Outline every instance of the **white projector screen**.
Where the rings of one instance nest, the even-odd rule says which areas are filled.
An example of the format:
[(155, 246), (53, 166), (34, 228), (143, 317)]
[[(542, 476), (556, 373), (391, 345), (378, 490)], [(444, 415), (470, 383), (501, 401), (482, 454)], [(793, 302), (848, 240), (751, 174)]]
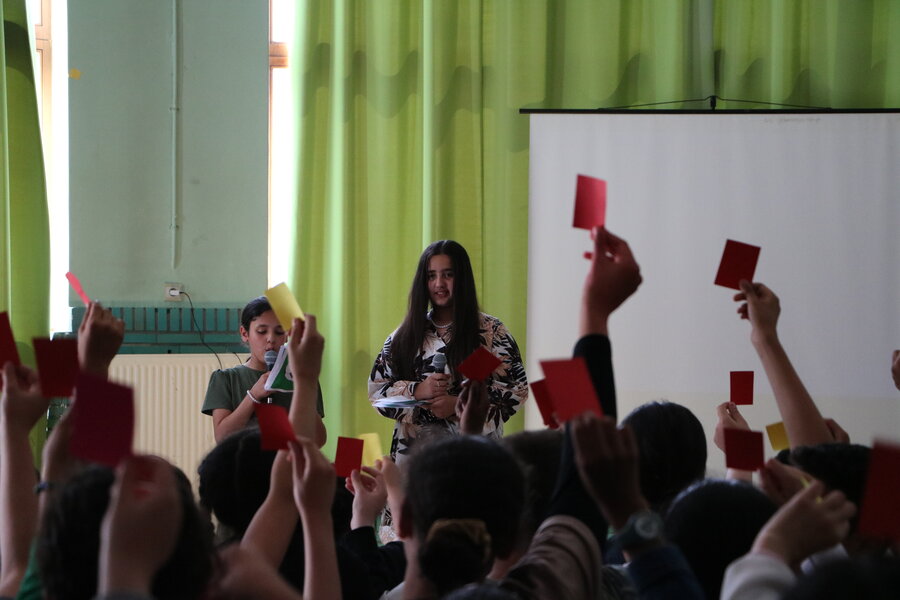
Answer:
[[(729, 399), (729, 371), (754, 370), (755, 404), (741, 409), (755, 431), (780, 420), (770, 386), (749, 340), (750, 324), (737, 318), (733, 291), (713, 284), (726, 238), (761, 246), (755, 280), (768, 284), (781, 299), (780, 337), (797, 370), (824, 415), (836, 419), (857, 443), (870, 444), (874, 436), (900, 439), (900, 395), (890, 377), (891, 352), (900, 345), (900, 113), (754, 113), (661, 114), (655, 113), (531, 114), (528, 317), (528, 370), (530, 381), (542, 378), (539, 360), (569, 356), (577, 334), (580, 293), (588, 262), (581, 255), (592, 247), (588, 232), (571, 228), (576, 175), (585, 173), (608, 181), (607, 229), (627, 239), (642, 269), (643, 286), (612, 318), (610, 323), (620, 418), (643, 402), (664, 398), (688, 406), (702, 421), (709, 440), (710, 474), (724, 472), (724, 457), (712, 443), (716, 405)], [(528, 409), (527, 426), (541, 427), (538, 412)], [(766, 441), (767, 457), (774, 454)]]

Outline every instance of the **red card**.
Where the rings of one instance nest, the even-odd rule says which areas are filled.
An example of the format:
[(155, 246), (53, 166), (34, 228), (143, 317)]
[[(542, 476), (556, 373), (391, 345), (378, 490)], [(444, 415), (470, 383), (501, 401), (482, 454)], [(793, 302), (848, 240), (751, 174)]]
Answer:
[(585, 412), (591, 412), (602, 417), (602, 410), (583, 357), (577, 357), (572, 359), (544, 361), (540, 362), (545, 375), (546, 386), (551, 398), (557, 422), (563, 423)]
[(135, 421), (133, 391), (130, 387), (119, 385), (85, 373), (79, 373), (76, 380), (75, 393), (75, 400), (72, 405), (72, 432), (69, 451), (78, 458), (114, 467), (124, 458), (132, 454), (132, 449)]
[(727, 240), (714, 284), (738, 290), (740, 280), (746, 280), (752, 282), (760, 251), (760, 247), (731, 240)]
[(7, 362), (11, 362), (17, 366), (21, 365), (19, 354), (14, 339), (10, 323), (9, 317), (7, 312), (0, 312), (0, 369)]
[(364, 440), (355, 438), (338, 437), (337, 448), (335, 460), (335, 468), (337, 477), (350, 477), (351, 471), (361, 469), (364, 443)]
[(297, 438), (290, 423), (287, 410), (279, 405), (271, 404), (255, 404), (254, 407), (261, 433), (261, 450), (277, 450), (289, 448), (288, 442)]
[(577, 228), (590, 229), (603, 226), (605, 221), (607, 182), (604, 180), (578, 174), (573, 223), (573, 227)]
[(67, 272), (66, 277), (74, 291), (79, 295), (85, 306), (88, 306), (90, 303), (90, 299), (84, 290), (81, 284), (79, 279), (72, 272)]
[(500, 359), (482, 346), (479, 346), (476, 350), (465, 359), (459, 366), (458, 371), (470, 380), (477, 381), (482, 381), (488, 377), (502, 362)]
[(883, 540), (900, 540), (900, 486), (900, 444), (876, 440), (872, 448), (869, 461), (868, 473), (860, 511), (859, 524), (859, 533), (865, 536)]
[(763, 433), (761, 432), (730, 428), (724, 428), (726, 467), (741, 470), (754, 471), (764, 466)]
[(753, 405), (753, 393), (754, 371), (732, 371), (730, 374), (730, 401), (737, 405)]
[(34, 338), (33, 341), (42, 395), (46, 397), (66, 397), (71, 396), (79, 369), (77, 339), (62, 338), (54, 340), (43, 338)]
[(544, 425), (552, 429), (557, 429), (558, 425), (553, 415), (554, 410), (551, 397), (545, 380), (540, 380), (531, 383), (531, 388), (542, 417)]

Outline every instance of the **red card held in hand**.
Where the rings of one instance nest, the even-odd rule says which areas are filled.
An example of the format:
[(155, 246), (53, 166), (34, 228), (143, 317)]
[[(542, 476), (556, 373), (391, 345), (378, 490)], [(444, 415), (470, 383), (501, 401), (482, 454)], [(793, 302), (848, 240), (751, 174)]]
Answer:
[(46, 397), (67, 397), (72, 395), (79, 369), (77, 339), (64, 338), (52, 340), (44, 338), (34, 338), (33, 341), (42, 395)]
[(730, 374), (730, 401), (737, 405), (753, 405), (753, 395), (754, 371), (732, 371)]
[(356, 438), (339, 437), (338, 440), (335, 461), (335, 468), (337, 477), (350, 477), (351, 471), (361, 469), (364, 443), (364, 440)]
[(135, 419), (133, 391), (130, 387), (119, 385), (85, 373), (79, 373), (76, 380), (75, 399), (71, 407), (72, 431), (70, 442), (70, 452), (77, 458), (114, 467), (124, 458), (132, 454)]
[(607, 184), (605, 180), (578, 174), (577, 181), (573, 223), (573, 227), (591, 230), (596, 227), (602, 227), (605, 223), (605, 216), (607, 200)]
[(279, 405), (271, 404), (255, 404), (254, 408), (260, 428), (262, 450), (274, 450), (289, 449), (288, 442), (297, 438), (289, 420), (287, 410)]
[(500, 359), (482, 346), (479, 346), (476, 350), (465, 359), (459, 366), (458, 371), (467, 378), (474, 381), (482, 381), (488, 377), (502, 362)]
[(859, 526), (859, 533), (863, 536), (881, 540), (896, 541), (900, 540), (900, 486), (900, 444), (876, 439), (871, 451), (864, 493), (860, 509)]
[(543, 420), (544, 425), (551, 429), (557, 429), (558, 425), (553, 415), (554, 410), (551, 398), (545, 380), (540, 380), (531, 383), (531, 389)]
[(541, 361), (546, 383), (554, 409), (556, 420), (561, 424), (585, 412), (591, 412), (602, 417), (602, 411), (590, 376), (583, 358), (577, 357), (572, 359)]
[(744, 279), (752, 283), (760, 251), (760, 247), (731, 240), (727, 240), (714, 284), (738, 290), (740, 289), (739, 282)]
[(764, 465), (763, 433), (759, 432), (725, 427), (724, 432), (726, 467), (741, 470), (754, 471)]

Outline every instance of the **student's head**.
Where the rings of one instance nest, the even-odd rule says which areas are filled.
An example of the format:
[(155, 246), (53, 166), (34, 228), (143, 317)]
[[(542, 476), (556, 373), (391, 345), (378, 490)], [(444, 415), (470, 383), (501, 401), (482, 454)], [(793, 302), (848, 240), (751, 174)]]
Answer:
[[(97, 574), (100, 543), (100, 526), (108, 505), (110, 490), (115, 479), (115, 473), (109, 468), (94, 466), (75, 476), (61, 488), (47, 506), (38, 538), (36, 552), (39, 570), (46, 597), (52, 599), (89, 600), (97, 593)], [(153, 579), (152, 594), (155, 598), (192, 599), (200, 597), (206, 588), (212, 572), (212, 550), (211, 527), (195, 506), (189, 481), (181, 471), (172, 467), (175, 471), (177, 488), (184, 516), (175, 549)]]
[(253, 357), (264, 363), (265, 352), (269, 350), (278, 350), (286, 341), (287, 333), (281, 325), (266, 297), (261, 296), (250, 301), (241, 312), (241, 323), (240, 332), (242, 341), (247, 344)]
[(673, 500), (665, 517), (665, 537), (680, 548), (705, 592), (707, 598), (718, 598), (725, 570), (731, 562), (749, 552), (757, 534), (777, 510), (777, 506), (762, 492), (750, 484), (734, 481), (709, 479), (695, 483), (683, 491)]
[[(865, 487), (871, 449), (863, 445), (842, 443), (828, 443), (811, 446), (801, 446), (791, 449), (789, 457), (790, 463), (822, 482), (828, 490), (839, 490), (859, 509), (861, 504)], [(855, 530), (858, 519), (858, 514), (851, 519), (851, 531)]]
[(463, 246), (452, 240), (440, 240), (429, 245), (421, 255), (410, 290), (406, 317), (393, 338), (390, 358), (393, 370), (401, 377), (407, 379), (415, 378), (412, 366), (413, 358), (421, 349), (427, 325), (426, 315), (430, 307), (437, 309), (449, 309), (452, 313), (451, 337), (445, 352), (451, 369), (455, 369), (479, 344), (479, 327), (480, 313), (473, 271), (469, 257)]
[(407, 476), (406, 498), (400, 516), (400, 532), (403, 537), (414, 538), (418, 546), (418, 559), (423, 575), (434, 584), (441, 595), (468, 583), (481, 580), (489, 572), (495, 558), (506, 558), (515, 549), (524, 500), (524, 479), (516, 461), (507, 451), (493, 441), (479, 437), (457, 437), (438, 441), (420, 449), (410, 460)]
[(639, 447), (640, 477), (641, 489), (647, 500), (656, 511), (664, 513), (669, 503), (679, 492), (690, 484), (704, 477), (707, 457), (706, 439), (702, 425), (695, 415), (686, 407), (666, 401), (654, 401), (642, 405), (633, 410), (622, 422), (632, 428)]
[(256, 428), (249, 428), (233, 433), (224, 439), (206, 455), (198, 467), (200, 504), (207, 510), (238, 539), (242, 536), (260, 505), (264, 502), (269, 489), (271, 468), (275, 457), (275, 451), (263, 451), (260, 446), (260, 431)]
[(523, 531), (526, 543), (537, 529), (548, 510), (557, 479), (562, 448), (563, 435), (561, 430), (543, 429), (545, 430), (520, 432), (503, 438), (501, 444), (510, 451), (520, 465), (526, 480), (526, 501), (523, 518)]

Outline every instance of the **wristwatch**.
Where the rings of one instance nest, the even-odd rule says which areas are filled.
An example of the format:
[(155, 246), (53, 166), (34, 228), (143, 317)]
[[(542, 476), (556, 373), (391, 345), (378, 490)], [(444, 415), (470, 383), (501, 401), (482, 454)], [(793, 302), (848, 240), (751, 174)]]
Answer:
[(633, 550), (642, 548), (652, 543), (661, 541), (663, 532), (663, 520), (658, 514), (649, 510), (644, 510), (632, 514), (625, 525), (615, 534), (614, 539), (623, 550)]

